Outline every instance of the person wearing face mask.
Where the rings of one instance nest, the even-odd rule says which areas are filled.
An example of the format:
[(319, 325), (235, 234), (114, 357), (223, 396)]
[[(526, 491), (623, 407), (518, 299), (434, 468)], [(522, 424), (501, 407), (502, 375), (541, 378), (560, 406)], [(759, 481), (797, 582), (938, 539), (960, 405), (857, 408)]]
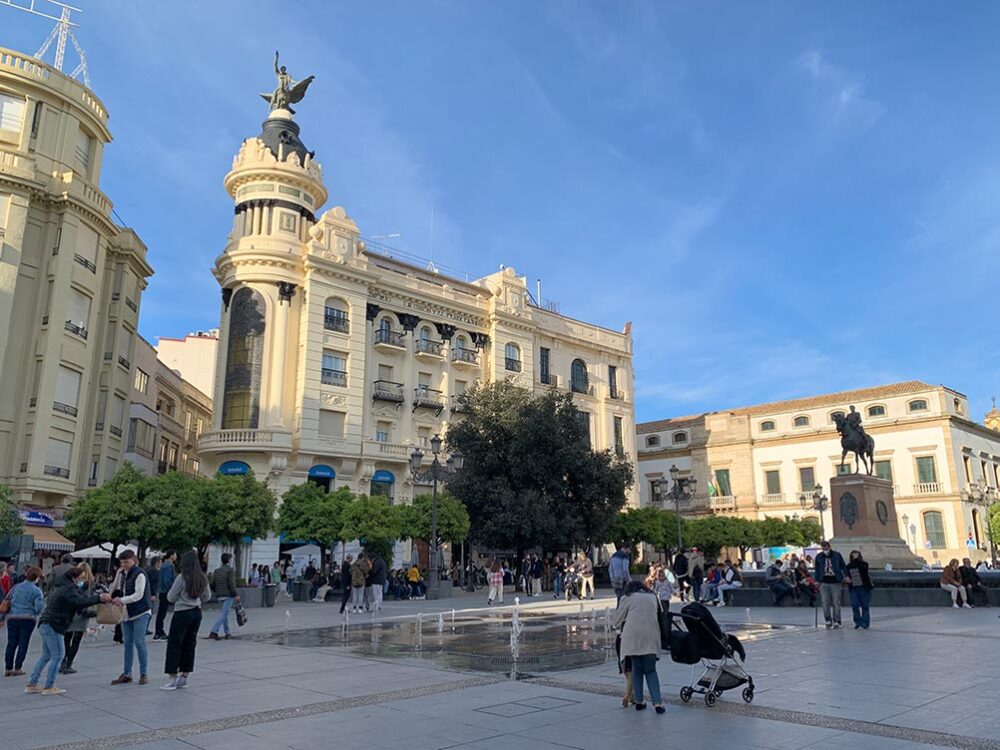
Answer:
[[(83, 637), (87, 630), (90, 620), (96, 614), (90, 609), (78, 610), (68, 627), (64, 636), (65, 655), (59, 670), (60, 674), (73, 674), (77, 672), (73, 667), (73, 663), (77, 654)], [(82, 572), (76, 583), (79, 592), (85, 596), (91, 593), (95, 587), (95, 580), (89, 564), (83, 561), (78, 567)]]
[(852, 550), (849, 555), (849, 561), (847, 565), (847, 573), (850, 587), (849, 591), (855, 629), (868, 629), (870, 625), (870, 609), (871, 591), (873, 586), (869, 573), (869, 564), (863, 560), (860, 550)]
[(820, 584), (820, 594), (825, 622), (827, 629), (836, 629), (841, 627), (841, 597), (842, 583), (847, 573), (845, 563), (841, 554), (831, 548), (830, 542), (824, 539), (821, 543), (821, 551), (815, 558), (815, 578)]

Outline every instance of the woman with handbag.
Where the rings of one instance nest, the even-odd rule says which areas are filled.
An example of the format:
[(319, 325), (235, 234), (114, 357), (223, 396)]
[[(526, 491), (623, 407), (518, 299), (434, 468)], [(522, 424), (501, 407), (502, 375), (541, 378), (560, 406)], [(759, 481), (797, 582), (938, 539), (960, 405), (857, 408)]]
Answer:
[[(44, 695), (58, 695), (66, 692), (63, 688), (55, 688), (55, 681), (64, 651), (64, 636), (76, 613), (100, 602), (107, 603), (111, 601), (110, 593), (97, 593), (84, 594), (81, 589), (83, 571), (77, 567), (72, 567), (55, 580), (45, 608), (39, 619), (38, 629), (43, 641), (42, 655), (35, 665), (25, 689), (25, 693), (40, 693)], [(38, 685), (42, 672), (48, 666), (44, 687)]]
[(180, 561), (180, 571), (167, 595), (168, 601), (174, 605), (174, 612), (169, 629), (166, 654), (165, 672), (171, 678), (161, 689), (170, 691), (188, 687), (187, 678), (194, 668), (195, 653), (198, 633), (202, 618), (202, 606), (213, 597), (208, 579), (202, 570), (196, 549), (192, 549), (182, 554)]
[[(65, 655), (59, 670), (60, 674), (75, 674), (77, 670), (72, 667), (83, 637), (87, 631), (90, 621), (95, 615), (94, 609), (86, 609), (77, 612), (69, 626), (64, 636)], [(89, 594), (96, 588), (95, 581), (90, 565), (83, 561), (78, 567), (83, 571), (80, 578), (84, 584), (80, 589), (82, 593)]]
[(6, 616), (7, 634), (7, 643), (5, 653), (5, 676), (21, 676), (25, 674), (22, 668), (30, 640), (38, 617), (44, 610), (45, 601), (42, 592), (37, 583), (43, 576), (40, 568), (33, 566), (26, 571), (25, 580), (13, 586), (0, 605), (0, 618)]
[(645, 709), (643, 687), (645, 681), (657, 714), (665, 713), (656, 667), (662, 642), (662, 632), (660, 622), (661, 605), (657, 596), (640, 581), (629, 581), (614, 617), (614, 625), (621, 630), (620, 658), (631, 657), (632, 677), (632, 697), (637, 711)]

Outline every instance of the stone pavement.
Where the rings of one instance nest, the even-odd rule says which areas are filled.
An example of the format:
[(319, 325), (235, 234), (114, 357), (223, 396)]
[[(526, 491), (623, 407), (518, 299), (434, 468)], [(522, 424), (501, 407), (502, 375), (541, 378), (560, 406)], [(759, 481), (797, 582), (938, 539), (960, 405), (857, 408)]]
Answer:
[[(342, 746), (428, 750), (432, 748), (586, 750), (630, 745), (674, 749), (704, 747), (900, 750), (939, 747), (1000, 749), (1000, 714), (995, 707), (1000, 678), (1000, 623), (995, 609), (876, 609), (871, 631), (813, 629), (812, 610), (781, 608), (750, 611), (751, 622), (790, 626), (747, 642), (748, 666), (758, 686), (754, 704), (745, 706), (734, 690), (709, 709), (697, 698), (685, 706), (677, 698), (679, 687), (690, 678), (690, 668), (663, 659), (659, 668), (669, 706), (666, 716), (620, 708), (621, 681), (614, 662), (511, 681), (497, 675), (450, 670), (427, 658), (371, 658), (337, 647), (294, 648), (239, 639), (223, 642), (199, 641), (196, 672), (187, 691), (161, 692), (164, 643), (150, 644), (151, 685), (111, 687), (108, 682), (120, 669), (121, 652), (105, 632), (84, 644), (76, 663), (80, 673), (57, 680), (69, 693), (55, 698), (22, 694), (24, 678), (0, 678), (0, 749), (55, 748), (77, 749), (210, 750), (317, 750)], [(286, 622), (294, 629), (340, 624), (334, 605), (282, 602), (273, 609), (250, 609), (251, 622), (240, 633), (280, 633)], [(481, 597), (468, 595), (448, 602), (387, 602), (385, 619), (481, 606)], [(580, 605), (533, 599), (521, 608), (577, 612)], [(745, 622), (747, 611), (731, 608), (716, 611), (721, 621)], [(604, 608), (615, 601), (606, 597), (586, 606)], [(41, 643), (35, 636), (29, 660), (36, 658)]]

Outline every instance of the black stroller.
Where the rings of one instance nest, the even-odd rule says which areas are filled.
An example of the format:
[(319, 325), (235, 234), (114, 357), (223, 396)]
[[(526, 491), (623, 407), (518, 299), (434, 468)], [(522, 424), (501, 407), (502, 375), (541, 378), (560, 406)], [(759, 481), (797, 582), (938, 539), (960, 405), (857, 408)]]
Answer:
[[(751, 703), (754, 696), (754, 681), (743, 665), (747, 655), (738, 637), (723, 632), (709, 610), (701, 603), (690, 603), (683, 607), (679, 615), (671, 613), (670, 651), (672, 661), (692, 665), (692, 684), (681, 688), (679, 697), (685, 702), (689, 702), (695, 693), (702, 694), (706, 705), (713, 706), (724, 691), (735, 689), (745, 685), (742, 692), (743, 701)], [(702, 675), (694, 682), (694, 668), (700, 661), (704, 667)], [(683, 624), (683, 630), (677, 627), (678, 621)]]

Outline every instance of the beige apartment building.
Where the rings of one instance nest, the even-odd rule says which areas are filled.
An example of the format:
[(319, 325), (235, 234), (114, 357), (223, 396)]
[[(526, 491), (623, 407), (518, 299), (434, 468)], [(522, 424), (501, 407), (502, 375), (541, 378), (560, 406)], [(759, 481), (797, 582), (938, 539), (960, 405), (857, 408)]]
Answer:
[(16, 499), (30, 509), (46, 511), (57, 517), (74, 496), (114, 475), (124, 455), (133, 360), (141, 295), (152, 270), (146, 260), (146, 248), (132, 230), (116, 226), (111, 217), (112, 202), (99, 188), (103, 151), (111, 139), (104, 105), (89, 89), (41, 62), (12, 50), (0, 48), (0, 322), (0, 379), (5, 393), (0, 402), (0, 482), (13, 488)]
[(211, 329), (207, 331), (198, 331), (188, 334), (183, 338), (158, 337), (155, 348), (159, 359), (172, 370), (176, 371), (181, 377), (207, 395), (211, 395), (214, 387), (215, 369), (218, 351), (218, 329)]
[[(430, 490), (413, 486), (407, 460), (416, 447), (427, 449), (432, 435), (444, 432), (460, 410), (457, 396), (477, 382), (507, 378), (534, 390), (554, 388), (572, 392), (588, 426), (594, 447), (619, 450), (635, 461), (632, 344), (629, 331), (608, 330), (535, 306), (524, 278), (509, 267), (474, 281), (461, 280), (366, 247), (359, 228), (341, 206), (320, 212), (328, 197), (320, 166), (299, 138), (299, 127), (288, 111), (274, 110), (264, 123), (262, 134), (244, 140), (224, 183), (236, 206), (232, 230), (214, 269), (222, 291), (212, 429), (204, 433), (199, 444), (203, 471), (237, 473), (251, 470), (279, 492), (305, 480), (365, 493), (383, 494), (400, 504)], [(277, 539), (254, 543), (253, 560), (275, 560)]]
[(163, 474), (173, 469), (192, 476), (200, 473), (200, 460), (198, 454), (198, 441), (201, 434), (209, 426), (211, 418), (211, 399), (159, 359), (153, 346), (139, 336), (136, 346), (125, 458), (150, 475)]
[[(962, 501), (961, 492), (984, 481), (991, 488), (1000, 487), (1000, 432), (975, 421), (969, 413), (966, 396), (946, 387), (913, 381), (638, 424), (638, 473), (642, 504), (661, 503), (654, 481), (674, 467), (698, 480), (699, 495), (681, 511), (689, 514), (722, 513), (757, 518), (780, 516), (821, 519), (811, 497), (817, 483), (829, 497), (829, 478), (840, 471), (841, 447), (832, 416), (854, 405), (862, 416), (865, 429), (875, 438), (875, 473), (893, 482), (900, 537), (929, 562), (945, 562), (952, 557), (987, 558), (990, 546), (985, 509)], [(985, 421), (1000, 428), (1000, 415), (994, 408)], [(832, 529), (831, 509), (824, 510), (822, 522), (826, 530)], [(852, 453), (846, 471), (854, 471)]]

